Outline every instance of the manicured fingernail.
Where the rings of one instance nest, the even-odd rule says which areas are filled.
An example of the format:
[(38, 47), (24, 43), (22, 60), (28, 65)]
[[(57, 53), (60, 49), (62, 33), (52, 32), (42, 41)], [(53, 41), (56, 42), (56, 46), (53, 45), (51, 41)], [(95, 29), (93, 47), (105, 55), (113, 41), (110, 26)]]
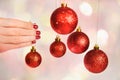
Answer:
[(36, 42), (36, 40), (34, 40), (33, 39), (32, 44), (35, 44)]
[(41, 32), (40, 31), (36, 31), (36, 35), (40, 35)]
[(34, 23), (33, 27), (34, 29), (38, 29), (38, 25)]
[(36, 36), (36, 39), (40, 39), (40, 36)]

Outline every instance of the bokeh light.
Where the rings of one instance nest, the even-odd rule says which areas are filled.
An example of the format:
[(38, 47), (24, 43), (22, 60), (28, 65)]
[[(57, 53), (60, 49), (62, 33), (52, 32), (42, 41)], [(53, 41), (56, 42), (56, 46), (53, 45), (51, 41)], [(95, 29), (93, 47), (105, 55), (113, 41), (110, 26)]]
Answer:
[(79, 6), (79, 8), (82, 14), (86, 15), (87, 16), (91, 16), (93, 11), (93, 10), (90, 4), (86, 2), (82, 2)]
[(102, 46), (106, 45), (106, 44), (108, 41), (108, 36), (109, 38), (107, 31), (103, 30), (105, 29), (102, 29), (98, 30), (97, 34), (97, 38), (98, 44)]

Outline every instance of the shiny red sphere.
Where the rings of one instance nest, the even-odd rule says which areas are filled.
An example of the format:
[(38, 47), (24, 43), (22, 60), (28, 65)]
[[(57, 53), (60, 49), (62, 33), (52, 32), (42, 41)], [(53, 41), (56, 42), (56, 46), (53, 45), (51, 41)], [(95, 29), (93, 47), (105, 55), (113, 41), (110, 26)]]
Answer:
[(78, 22), (78, 18), (76, 13), (74, 12), (76, 11), (74, 11), (70, 8), (66, 6), (62, 6), (58, 8), (52, 13), (50, 21), (51, 25), (51, 26), (53, 29), (55, 31), (60, 34), (67, 34), (72, 32), (76, 27)]
[(88, 37), (85, 33), (81, 32), (76, 32), (78, 31), (75, 32), (70, 35), (69, 36), (67, 40), (67, 45), (70, 51), (77, 54), (80, 54), (84, 52), (88, 49), (89, 45), (89, 38)]
[(35, 51), (36, 52), (30, 52), (26, 55), (25, 59), (26, 63), (28, 66), (33, 68), (38, 67), (41, 63), (42, 59), (40, 54), (39, 53)]
[(105, 70), (108, 64), (108, 58), (106, 54), (101, 50), (97, 50), (93, 49), (94, 50), (90, 50), (85, 56), (84, 60), (84, 64), (88, 71), (89, 71), (93, 73), (99, 73)]
[(64, 55), (66, 51), (66, 47), (64, 43), (60, 41), (54, 41), (50, 46), (50, 52), (52, 55), (53, 56), (58, 58), (63, 56)]

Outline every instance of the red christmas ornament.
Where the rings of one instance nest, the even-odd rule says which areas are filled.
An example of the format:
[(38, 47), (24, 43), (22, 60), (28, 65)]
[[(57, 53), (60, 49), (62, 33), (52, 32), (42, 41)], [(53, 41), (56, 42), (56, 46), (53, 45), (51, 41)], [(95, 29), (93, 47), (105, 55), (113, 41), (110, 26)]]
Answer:
[(52, 13), (50, 23), (51, 21), (51, 25), (54, 30), (55, 31), (60, 34), (67, 34), (72, 32), (76, 27), (78, 22), (78, 18), (76, 12), (75, 14), (75, 10), (74, 12), (71, 8), (67, 7), (67, 5), (63, 4), (60, 5), (62, 6), (58, 8)]
[(58, 58), (63, 56), (64, 55), (66, 51), (66, 47), (64, 43), (59, 40), (61, 39), (57, 36), (55, 40), (50, 46), (50, 52), (52, 55), (53, 56)]
[(28, 66), (33, 68), (38, 67), (41, 63), (42, 59), (40, 54), (37, 52), (36, 53), (36, 48), (35, 50), (34, 45), (31, 50), (32, 51), (28, 53), (25, 58), (25, 61)]
[(78, 28), (76, 32), (75, 32), (70, 35), (69, 36), (67, 40), (67, 44), (70, 51), (77, 54), (80, 54), (87, 50), (89, 46), (89, 40), (88, 36), (84, 33), (80, 31), (80, 28)]
[(88, 70), (89, 71), (93, 73), (99, 73), (105, 70), (108, 64), (108, 58), (106, 54), (101, 50), (98, 49), (100, 48), (96, 45), (93, 50), (90, 50), (85, 56), (84, 60), (84, 64), (85, 66)]

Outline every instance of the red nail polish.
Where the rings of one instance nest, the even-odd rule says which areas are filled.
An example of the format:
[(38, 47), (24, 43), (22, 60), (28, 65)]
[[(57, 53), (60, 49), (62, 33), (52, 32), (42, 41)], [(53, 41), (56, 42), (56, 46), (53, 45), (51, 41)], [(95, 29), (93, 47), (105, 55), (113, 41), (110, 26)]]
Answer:
[(36, 40), (34, 40), (33, 39), (32, 44), (35, 44), (36, 42)]
[(41, 32), (40, 31), (36, 31), (36, 35), (40, 35)]
[(40, 39), (40, 36), (36, 36), (36, 39)]
[(33, 27), (34, 29), (38, 29), (38, 25), (34, 24)]

